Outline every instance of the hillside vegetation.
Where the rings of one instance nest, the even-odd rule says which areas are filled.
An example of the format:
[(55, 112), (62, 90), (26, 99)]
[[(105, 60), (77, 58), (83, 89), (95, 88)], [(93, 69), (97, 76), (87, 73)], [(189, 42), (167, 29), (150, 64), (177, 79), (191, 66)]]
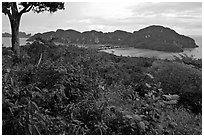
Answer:
[(32, 44), (21, 47), (21, 54), (20, 58), (16, 58), (13, 54), (10, 48), (3, 48), (2, 59), (2, 134), (27, 135), (37, 135), (41, 134), (52, 135), (161, 135), (166, 134), (170, 135), (179, 134), (177, 135), (191, 134), (200, 135), (202, 131), (202, 89), (201, 60), (196, 60), (188, 57), (178, 58), (173, 61), (131, 57), (120, 57), (91, 49), (79, 48), (75, 46), (67, 46), (57, 45), (49, 42), (41, 43), (37, 41)]

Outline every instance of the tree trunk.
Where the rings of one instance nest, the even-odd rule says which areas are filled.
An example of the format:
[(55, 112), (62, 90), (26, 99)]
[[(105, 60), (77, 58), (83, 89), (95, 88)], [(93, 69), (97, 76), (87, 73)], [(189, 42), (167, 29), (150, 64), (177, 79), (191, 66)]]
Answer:
[(12, 37), (11, 41), (12, 45), (12, 50), (17, 56), (18, 58), (20, 55), (20, 49), (19, 34), (20, 19), (20, 15), (18, 16), (14, 16), (13, 19), (10, 19), (12, 33)]

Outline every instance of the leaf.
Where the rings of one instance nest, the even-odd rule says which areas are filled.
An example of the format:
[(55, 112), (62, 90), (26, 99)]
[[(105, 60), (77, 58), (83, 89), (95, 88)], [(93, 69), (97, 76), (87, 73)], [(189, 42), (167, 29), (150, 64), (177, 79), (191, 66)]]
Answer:
[(157, 127), (159, 131), (159, 133), (163, 133), (162, 132), (164, 129), (162, 125), (158, 124)]
[(4, 76), (4, 81), (5, 83), (8, 79), (8, 74), (7, 72)]
[(11, 85), (14, 86), (14, 82), (12, 78), (10, 79), (11, 81)]
[(133, 119), (139, 121), (143, 120), (142, 119), (139, 115), (133, 115)]
[(66, 121), (62, 119), (60, 121), (65, 127), (67, 125)]
[(176, 100), (172, 100), (168, 101), (162, 101), (166, 104), (171, 104), (169, 105), (177, 104), (178, 101)]
[(163, 97), (164, 97), (168, 100), (178, 100), (179, 98), (179, 96), (177, 95), (163, 95)]
[(76, 135), (79, 135), (80, 133), (81, 126), (78, 126), (76, 133)]
[(175, 128), (177, 125), (178, 127), (178, 124), (174, 122), (171, 122), (169, 125), (170, 127)]
[(162, 97), (158, 96), (158, 97), (153, 96), (153, 100), (156, 101), (160, 99)]
[(170, 116), (168, 115), (167, 114), (167, 119), (171, 121), (172, 120)]
[(146, 127), (144, 122), (140, 121), (142, 122), (139, 122), (139, 127), (143, 130), (145, 130), (145, 126)]
[(39, 60), (37, 64), (37, 69), (42, 59), (42, 54), (41, 52)]
[(32, 125), (28, 124), (28, 128), (30, 135), (33, 135), (32, 129)]
[(161, 92), (162, 92), (162, 88), (159, 88), (158, 91)]
[(144, 115), (140, 115), (141, 118), (146, 118), (146, 116)]
[(155, 122), (159, 122), (160, 118), (160, 116), (157, 112), (153, 111), (152, 118)]
[(23, 125), (19, 119), (18, 120), (19, 125), (23, 127)]
[(66, 132), (64, 130), (63, 133), (60, 135), (66, 135)]
[(10, 112), (13, 116), (13, 109), (10, 107), (9, 108)]
[(46, 117), (41, 113), (33, 113), (34, 116), (38, 118), (38, 120), (42, 121), (44, 125), (44, 122), (46, 122)]
[(151, 124), (147, 121), (143, 121), (145, 125), (149, 125)]
[(38, 91), (42, 92), (40, 89), (40, 87), (39, 89), (36, 85), (35, 87)]
[(44, 100), (44, 96), (39, 92), (33, 92), (35, 93), (31, 95), (34, 97), (38, 97), (43, 100)]
[(43, 89), (41, 90), (45, 93), (48, 93), (49, 92), (48, 89)]
[(35, 108), (33, 109), (39, 111), (39, 107), (38, 106), (34, 101), (30, 101), (31, 105), (31, 108)]
[(164, 99), (171, 100), (171, 96), (169, 95), (164, 95), (162, 96), (166, 98)]
[(174, 100), (178, 100), (179, 98), (179, 96), (177, 95), (171, 95), (171, 99)]
[(152, 86), (147, 83), (144, 84), (149, 88), (152, 88), (150, 87)]
[(78, 124), (84, 124), (80, 121), (75, 119), (72, 121)]
[(130, 115), (125, 115), (126, 118), (130, 119), (134, 118)]
[(154, 78), (151, 74), (147, 73), (145, 74), (152, 79), (154, 79)]
[(39, 136), (40, 135), (41, 135), (39, 130), (37, 126), (35, 124), (34, 126)]
[(10, 73), (11, 69), (9, 68), (5, 70), (8, 72), (6, 73)]
[(8, 105), (12, 107), (15, 106), (12, 102), (11, 103), (9, 99), (7, 99), (5, 100), (9, 102), (6, 102)]

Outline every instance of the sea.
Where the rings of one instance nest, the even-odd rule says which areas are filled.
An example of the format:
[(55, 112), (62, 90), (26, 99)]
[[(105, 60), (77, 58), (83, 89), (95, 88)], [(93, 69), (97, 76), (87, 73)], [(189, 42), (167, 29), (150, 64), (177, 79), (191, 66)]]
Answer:
[[(118, 56), (122, 56), (139, 57), (152, 57), (162, 59), (173, 59), (175, 55), (176, 56), (179, 56), (179, 54), (185, 54), (189, 56), (193, 56), (193, 57), (198, 59), (202, 58), (202, 36), (189, 36), (191, 37), (195, 40), (196, 44), (200, 47), (194, 48), (190, 48), (183, 50), (185, 51), (180, 53), (166, 52), (153, 50), (147, 49), (128, 48), (120, 48), (112, 49), (100, 50), (102, 51), (113, 54)], [(11, 45), (11, 38), (9, 37), (3, 37), (2, 39), (2, 43), (3, 47), (10, 47)], [(29, 43), (25, 40), (27, 40), (27, 38), (20, 38), (20, 45), (22, 46), (27, 44), (25, 43)]]

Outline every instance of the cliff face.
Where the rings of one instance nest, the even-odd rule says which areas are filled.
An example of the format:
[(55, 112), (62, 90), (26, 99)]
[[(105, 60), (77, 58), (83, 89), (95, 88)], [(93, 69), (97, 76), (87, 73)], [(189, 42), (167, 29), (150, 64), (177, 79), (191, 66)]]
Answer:
[(194, 48), (197, 46), (192, 38), (176, 33), (174, 30), (160, 26), (153, 25), (132, 33), (120, 30), (117, 30), (113, 32), (104, 33), (93, 30), (92, 31), (88, 31), (81, 33), (77, 31), (73, 30), (65, 30), (59, 29), (55, 32), (56, 31), (52, 31), (44, 33), (39, 33), (29, 38), (29, 41), (32, 41), (39, 37), (42, 39), (48, 40), (52, 39), (56, 42), (68, 43), (79, 44), (109, 44), (124, 45), (128, 47), (142, 48), (146, 49), (150, 49), (162, 51), (175, 52), (182, 52), (184, 47), (185, 48)]

